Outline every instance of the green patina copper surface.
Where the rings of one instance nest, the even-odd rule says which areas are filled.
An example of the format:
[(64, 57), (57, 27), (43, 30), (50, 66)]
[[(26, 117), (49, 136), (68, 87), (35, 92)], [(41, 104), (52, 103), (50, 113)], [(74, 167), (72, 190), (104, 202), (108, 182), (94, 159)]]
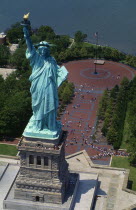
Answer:
[(26, 40), (27, 47), (26, 53), (26, 57), (30, 60), (30, 64), (32, 68), (32, 73), (29, 79), (31, 83), (31, 87), (30, 90), (32, 98), (32, 106), (33, 114), (28, 123), (24, 131), (23, 135), (27, 137), (31, 137), (53, 139), (58, 138), (61, 131), (61, 123), (56, 120), (57, 115), (58, 103), (58, 92), (57, 90), (60, 85), (66, 78), (68, 73), (65, 67), (63, 65), (60, 69), (55, 60), (50, 54), (50, 44), (44, 41), (39, 43), (37, 51), (32, 43), (29, 35), (29, 31), (27, 25), (24, 25), (23, 29), (24, 33), (24, 36)]

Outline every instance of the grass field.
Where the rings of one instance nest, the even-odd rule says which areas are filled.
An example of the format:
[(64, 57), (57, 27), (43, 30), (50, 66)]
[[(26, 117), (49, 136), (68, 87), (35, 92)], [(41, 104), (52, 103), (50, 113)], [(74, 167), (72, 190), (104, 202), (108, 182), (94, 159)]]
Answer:
[(132, 183), (128, 186), (130, 186), (129, 188), (136, 191), (136, 167), (134, 167), (130, 166), (129, 162), (127, 157), (113, 157), (111, 165), (111, 167), (123, 168), (130, 169), (129, 179), (129, 183)]
[(120, 149), (127, 149), (128, 148), (127, 139), (129, 139), (129, 138), (131, 134), (129, 126), (128, 111), (126, 114), (126, 117), (124, 125), (124, 129), (123, 134), (122, 143), (120, 147)]
[(97, 45), (86, 42), (83, 42), (82, 45), (84, 47), (93, 47), (91, 46), (95, 47)]
[(16, 156), (17, 152), (17, 150), (16, 146), (12, 145), (2, 144), (0, 144), (0, 155), (7, 155), (12, 156)]
[[(91, 43), (85, 42), (81, 42), (83, 43), (77, 44), (78, 48), (79, 46), (82, 47), (95, 47), (96, 45)], [(76, 46), (76, 44), (75, 42), (73, 46)]]

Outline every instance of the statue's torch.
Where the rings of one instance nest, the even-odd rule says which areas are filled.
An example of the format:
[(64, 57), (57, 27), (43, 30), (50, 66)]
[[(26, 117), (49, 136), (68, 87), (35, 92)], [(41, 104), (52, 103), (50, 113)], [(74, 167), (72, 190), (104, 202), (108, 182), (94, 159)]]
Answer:
[(28, 20), (30, 13), (27, 13), (29, 14), (25, 14), (23, 17), (23, 20), (21, 25), (30, 25), (30, 21)]

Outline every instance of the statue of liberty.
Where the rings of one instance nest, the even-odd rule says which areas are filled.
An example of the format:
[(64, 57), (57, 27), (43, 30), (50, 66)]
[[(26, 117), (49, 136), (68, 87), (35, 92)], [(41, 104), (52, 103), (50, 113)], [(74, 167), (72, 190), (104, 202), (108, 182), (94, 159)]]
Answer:
[[(41, 41), (38, 45), (33, 45), (29, 34), (28, 23), (27, 25), (28, 19), (24, 17), (23, 31), (27, 46), (26, 54), (26, 58), (30, 60), (30, 64), (32, 68), (32, 72), (29, 78), (30, 82), (31, 82), (31, 86), (30, 90), (32, 99), (32, 108), (33, 114), (23, 134), (23, 135), (28, 137), (45, 138), (56, 138), (61, 129), (61, 123), (56, 120), (57, 116), (58, 102), (58, 93), (57, 89), (60, 85), (66, 78), (68, 73), (64, 66), (60, 68), (57, 64), (55, 60), (50, 54), (50, 49), (51, 45), (45, 41)], [(36, 49), (37, 46), (37, 51)]]

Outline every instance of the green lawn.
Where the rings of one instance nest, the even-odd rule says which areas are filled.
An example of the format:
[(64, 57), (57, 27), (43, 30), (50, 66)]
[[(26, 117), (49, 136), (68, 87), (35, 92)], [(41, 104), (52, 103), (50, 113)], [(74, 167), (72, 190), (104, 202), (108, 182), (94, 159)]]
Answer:
[(127, 144), (127, 140), (128, 140), (131, 134), (129, 126), (128, 111), (126, 114), (126, 117), (124, 125), (124, 129), (123, 134), (122, 143), (120, 147), (120, 149), (127, 149), (129, 145)]
[(84, 47), (90, 47), (95, 46), (95, 45), (87, 42), (83, 42), (82, 45)]
[(0, 155), (7, 155), (12, 156), (16, 156), (17, 152), (17, 150), (16, 146), (12, 145), (2, 144), (0, 144)]
[[(77, 44), (78, 48), (79, 46), (82, 47), (93, 47), (91, 46), (95, 47), (97, 45), (86, 42), (83, 42), (79, 44)], [(76, 46), (76, 43), (74, 43), (73, 46)]]
[(132, 182), (132, 186), (129, 188), (136, 191), (136, 167), (134, 167), (130, 166), (129, 162), (127, 157), (113, 157), (111, 165), (111, 167), (123, 168), (130, 169), (129, 180), (131, 184)]

